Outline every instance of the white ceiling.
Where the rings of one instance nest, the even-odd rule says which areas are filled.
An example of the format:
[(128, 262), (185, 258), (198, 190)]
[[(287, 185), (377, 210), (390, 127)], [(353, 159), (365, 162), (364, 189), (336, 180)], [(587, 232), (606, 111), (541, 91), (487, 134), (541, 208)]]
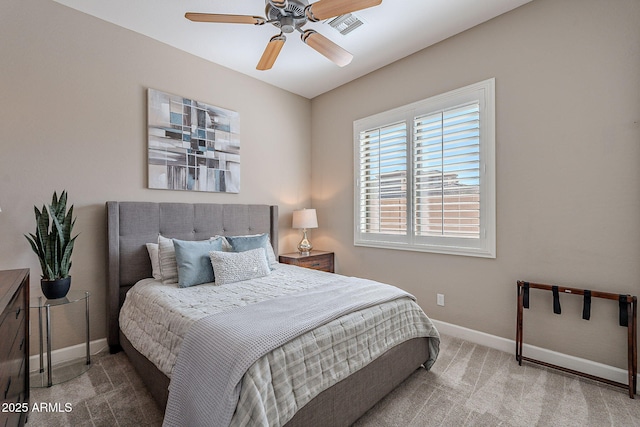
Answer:
[(381, 5), (354, 13), (365, 24), (344, 36), (325, 23), (307, 23), (303, 29), (314, 29), (352, 53), (355, 59), (346, 67), (340, 68), (303, 43), (296, 32), (287, 35), (287, 40), (273, 68), (267, 71), (257, 71), (255, 67), (270, 38), (280, 30), (269, 24), (260, 26), (235, 24), (195, 23), (184, 18), (185, 12), (197, 12), (264, 16), (265, 0), (55, 0), (57, 2), (157, 40), (210, 61), (308, 98), (312, 98), (490, 19), (531, 1), (527, 0), (383, 0)]

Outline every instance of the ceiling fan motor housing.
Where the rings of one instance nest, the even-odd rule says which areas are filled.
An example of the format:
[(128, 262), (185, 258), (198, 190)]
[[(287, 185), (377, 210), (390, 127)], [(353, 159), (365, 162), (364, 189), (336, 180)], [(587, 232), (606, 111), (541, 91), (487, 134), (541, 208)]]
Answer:
[(281, 29), (282, 33), (290, 33), (302, 27), (307, 22), (307, 18), (305, 15), (305, 7), (309, 4), (304, 0), (266, 0), (265, 14), (267, 18), (268, 22)]

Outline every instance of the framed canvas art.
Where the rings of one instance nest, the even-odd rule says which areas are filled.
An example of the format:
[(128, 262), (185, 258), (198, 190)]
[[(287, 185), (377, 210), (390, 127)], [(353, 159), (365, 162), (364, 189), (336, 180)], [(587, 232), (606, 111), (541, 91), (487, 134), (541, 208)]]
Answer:
[(179, 96), (166, 93), (150, 88), (148, 94), (148, 188), (193, 191), (239, 193), (240, 189), (240, 149), (239, 116), (237, 112)]

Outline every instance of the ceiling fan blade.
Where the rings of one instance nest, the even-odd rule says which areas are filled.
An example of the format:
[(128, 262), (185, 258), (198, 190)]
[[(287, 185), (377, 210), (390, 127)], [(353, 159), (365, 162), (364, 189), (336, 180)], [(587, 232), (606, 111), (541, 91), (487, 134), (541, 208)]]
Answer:
[(195, 22), (227, 23), (251, 24), (258, 25), (263, 25), (266, 21), (264, 18), (256, 16), (240, 15), (216, 14), (187, 12), (184, 17)]
[(308, 45), (340, 67), (343, 67), (349, 64), (353, 58), (353, 55), (327, 38), (313, 30), (305, 30), (301, 37), (304, 42)]
[(277, 58), (286, 40), (285, 34), (279, 34), (279, 35), (272, 37), (267, 45), (263, 54), (257, 65), (256, 69), (262, 71), (271, 69)]
[(376, 6), (382, 3), (382, 0), (320, 0), (308, 6), (305, 10), (308, 19), (315, 22), (342, 15), (364, 9)]
[(270, 2), (272, 6), (279, 9), (286, 9), (286, 8), (288, 5), (288, 0), (269, 0), (269, 4)]

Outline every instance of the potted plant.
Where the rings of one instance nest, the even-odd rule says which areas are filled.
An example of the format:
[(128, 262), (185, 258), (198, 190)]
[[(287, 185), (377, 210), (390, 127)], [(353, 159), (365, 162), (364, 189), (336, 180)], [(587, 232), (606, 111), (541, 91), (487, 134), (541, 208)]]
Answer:
[(71, 237), (73, 227), (75, 223), (73, 216), (73, 204), (67, 212), (66, 206), (67, 202), (67, 194), (64, 190), (58, 199), (56, 192), (54, 192), (51, 204), (47, 208), (44, 204), (41, 211), (34, 207), (36, 222), (36, 232), (25, 236), (39, 259), (42, 271), (41, 288), (45, 298), (54, 299), (65, 297), (70, 288), (71, 278), (69, 271), (71, 267), (71, 257), (75, 240), (77, 236)]

